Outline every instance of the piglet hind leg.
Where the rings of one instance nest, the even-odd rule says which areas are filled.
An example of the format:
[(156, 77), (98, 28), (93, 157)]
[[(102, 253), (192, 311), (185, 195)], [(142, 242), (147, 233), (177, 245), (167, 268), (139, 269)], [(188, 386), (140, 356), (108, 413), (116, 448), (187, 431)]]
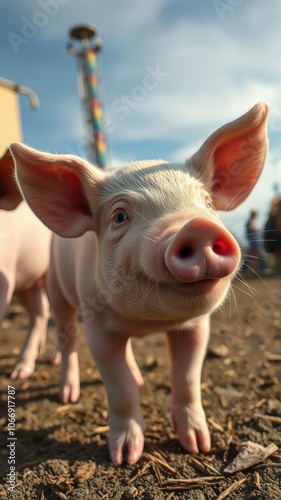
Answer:
[(78, 335), (77, 316), (76, 309), (70, 305), (64, 296), (57, 282), (56, 275), (51, 267), (48, 277), (48, 288), (50, 301), (57, 325), (57, 337), (56, 350), (60, 353), (61, 365), (61, 370), (59, 396), (63, 403), (74, 403), (78, 400), (80, 393), (80, 380), (79, 365), (77, 349), (77, 339)]
[(50, 315), (49, 308), (49, 304), (46, 296), (41, 286), (37, 285), (37, 284), (30, 288), (17, 294), (18, 298), (29, 314), (29, 319), (30, 323), (27, 337), (16, 364), (11, 374), (10, 378), (13, 380), (18, 378), (21, 379), (29, 377), (34, 372), (36, 360), (44, 354), (45, 350), (48, 321)]
[(144, 442), (143, 431), (143, 424), (140, 406), (138, 386), (143, 383), (142, 378), (134, 360), (129, 339), (121, 335), (111, 334), (102, 332), (98, 325), (93, 326), (87, 325), (87, 336), (89, 345), (94, 359), (103, 379), (107, 393), (109, 409), (109, 420), (110, 428), (108, 442), (110, 457), (114, 465), (120, 465), (124, 460), (129, 464), (136, 463), (142, 454)]
[(63, 403), (76, 403), (80, 395), (80, 374), (77, 347), (78, 328), (76, 319), (76, 311), (71, 308), (69, 308), (65, 317), (68, 321), (58, 321), (57, 344), (61, 358), (61, 372), (59, 390), (59, 394), (60, 398)]
[(167, 336), (171, 356), (172, 366), (172, 390), (173, 398), (172, 413), (175, 429), (180, 443), (184, 449), (191, 453), (207, 452), (211, 449), (210, 436), (201, 400), (201, 376), (202, 368), (209, 336), (209, 316), (204, 316), (197, 320), (197, 324), (190, 329), (185, 330), (168, 332)]

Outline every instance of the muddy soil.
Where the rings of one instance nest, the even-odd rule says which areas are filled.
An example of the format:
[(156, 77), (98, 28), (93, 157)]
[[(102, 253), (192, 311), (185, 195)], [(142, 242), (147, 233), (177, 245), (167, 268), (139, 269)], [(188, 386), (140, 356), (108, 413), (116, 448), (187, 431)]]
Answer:
[[(0, 333), (1, 410), (0, 415), (0, 468), (1, 474), (0, 497), (17, 499), (110, 499), (114, 500), (132, 498), (151, 500), (208, 499), (246, 499), (281, 500), (281, 276), (274, 276), (260, 280), (250, 276), (246, 285), (236, 280), (233, 286), (234, 296), (213, 316), (211, 340), (204, 366), (202, 382), (203, 400), (212, 436), (212, 449), (207, 455), (191, 456), (180, 447), (174, 433), (170, 413), (171, 405), (170, 368), (165, 336), (160, 334), (133, 341), (134, 351), (145, 380), (145, 386), (141, 390), (141, 402), (145, 425), (145, 451), (138, 463), (132, 466), (115, 467), (110, 463), (107, 448), (108, 414), (105, 390), (98, 372), (88, 350), (82, 324), (79, 349), (81, 377), (81, 397), (76, 405), (62, 405), (58, 398), (59, 367), (50, 365), (49, 361), (55, 344), (55, 328), (51, 319), (46, 354), (37, 364), (35, 373), (27, 380), (9, 381), (9, 376), (25, 337), (28, 320), (27, 315), (15, 301), (10, 306)], [(250, 441), (266, 446), (275, 443), (280, 449), (260, 464), (230, 475), (223, 471), (237, 454), (241, 442)], [(15, 392), (16, 424), (15, 461), (16, 485), (14, 493), (8, 491), (9, 456), (7, 418), (8, 385)]]

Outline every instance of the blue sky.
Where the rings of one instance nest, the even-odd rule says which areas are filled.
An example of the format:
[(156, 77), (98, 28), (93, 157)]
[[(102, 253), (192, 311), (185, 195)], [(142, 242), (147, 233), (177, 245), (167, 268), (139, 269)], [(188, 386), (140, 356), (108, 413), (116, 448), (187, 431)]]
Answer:
[(100, 59), (102, 67), (110, 158), (113, 163), (151, 158), (160, 158), (172, 161), (182, 161), (192, 154), (211, 133), (225, 123), (238, 117), (260, 100), (269, 101), (271, 112), (269, 126), (270, 149), (264, 171), (255, 189), (246, 202), (224, 219), (241, 238), (246, 216), (251, 208), (258, 208), (260, 212), (259, 223), (263, 225), (273, 194), (272, 185), (277, 180), (281, 189), (281, 65), (280, 58), (281, 36), (281, 3), (277, 0), (201, 0), (197, 2), (189, 0), (41, 0), (10, 0), (1, 4), (0, 30), (1, 40), (0, 49), (1, 71), (0, 76), (32, 88), (40, 98), (40, 109), (32, 111), (27, 97), (20, 97), (24, 141), (34, 147), (51, 152), (85, 154), (85, 131), (77, 87), (75, 58), (69, 55), (66, 50), (69, 29), (75, 24), (90, 23), (95, 25), (104, 44)]

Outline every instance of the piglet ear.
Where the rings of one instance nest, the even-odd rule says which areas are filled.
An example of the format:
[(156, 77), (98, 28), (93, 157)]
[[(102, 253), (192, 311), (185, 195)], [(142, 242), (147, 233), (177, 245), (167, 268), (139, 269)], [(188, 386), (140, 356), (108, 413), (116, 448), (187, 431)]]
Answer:
[(215, 208), (219, 210), (232, 210), (242, 203), (250, 193), (257, 181), (263, 168), (268, 145), (266, 129), (268, 113), (268, 103), (260, 102), (249, 111), (238, 119), (225, 125), (212, 134), (193, 157), (188, 160), (187, 165), (196, 169), (200, 176), (212, 195)]
[(14, 178), (14, 164), (13, 159), (9, 150), (7, 150), (4, 155), (0, 159), (0, 209), (6, 210), (10, 211), (15, 209), (23, 199), (20, 191)]
[(83, 159), (70, 155), (57, 155), (39, 152), (19, 143), (14, 143), (10, 147), (15, 162), (16, 178), (26, 200), (30, 207), (46, 226), (59, 235), (65, 237), (76, 237), (82, 235), (88, 230), (96, 230), (96, 223), (94, 209), (94, 201), (90, 202), (91, 197), (88, 192), (94, 189), (102, 174), (97, 168), (91, 166)]

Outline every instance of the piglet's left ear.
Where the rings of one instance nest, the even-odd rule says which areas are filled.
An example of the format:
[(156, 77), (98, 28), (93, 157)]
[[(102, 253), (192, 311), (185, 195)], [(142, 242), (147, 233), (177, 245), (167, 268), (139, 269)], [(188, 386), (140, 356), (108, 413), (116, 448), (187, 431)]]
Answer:
[(58, 155), (40, 152), (19, 143), (14, 143), (10, 147), (15, 163), (16, 179), (29, 206), (42, 222), (54, 232), (63, 237), (70, 238), (79, 236), (90, 230), (97, 230), (97, 206), (95, 202), (96, 187), (105, 175), (95, 167), (89, 165), (84, 159), (70, 155)]
[(268, 103), (260, 102), (249, 111), (238, 119), (225, 125), (212, 134), (197, 152), (188, 160), (187, 165), (195, 169), (211, 193), (215, 208), (219, 210), (232, 210), (241, 204), (251, 192), (259, 177), (263, 167), (266, 155), (268, 143), (266, 130), (268, 114)]

